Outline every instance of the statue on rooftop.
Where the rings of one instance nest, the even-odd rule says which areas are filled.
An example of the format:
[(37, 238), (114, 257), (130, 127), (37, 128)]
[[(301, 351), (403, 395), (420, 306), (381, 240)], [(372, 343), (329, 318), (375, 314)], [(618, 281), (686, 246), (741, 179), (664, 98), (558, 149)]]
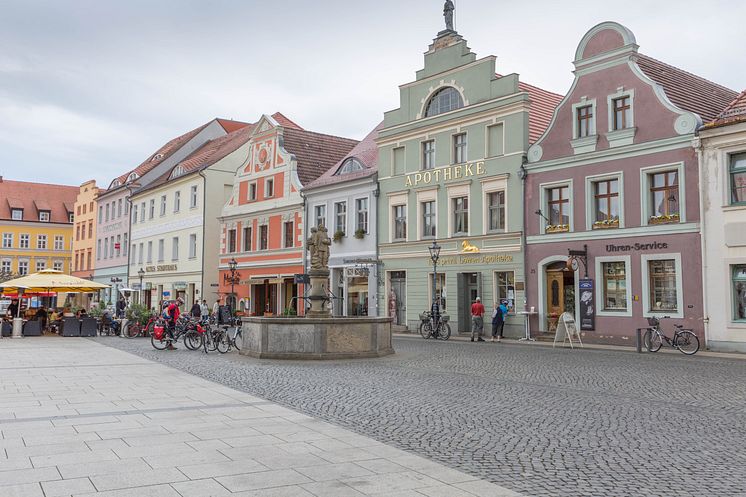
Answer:
[(448, 30), (453, 31), (454, 27), (453, 20), (455, 7), (452, 0), (446, 0), (444, 7), (444, 12), (443, 14), (445, 18), (446, 28)]

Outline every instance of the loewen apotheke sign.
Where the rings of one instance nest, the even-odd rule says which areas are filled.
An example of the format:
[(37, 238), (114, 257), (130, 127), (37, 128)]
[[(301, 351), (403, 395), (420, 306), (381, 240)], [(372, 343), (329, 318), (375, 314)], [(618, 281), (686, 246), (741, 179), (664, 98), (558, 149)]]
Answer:
[(485, 175), (486, 173), (484, 161), (479, 162), (445, 167), (408, 174), (405, 181), (405, 186), (410, 187), (422, 185), (426, 185), (443, 181), (447, 181)]

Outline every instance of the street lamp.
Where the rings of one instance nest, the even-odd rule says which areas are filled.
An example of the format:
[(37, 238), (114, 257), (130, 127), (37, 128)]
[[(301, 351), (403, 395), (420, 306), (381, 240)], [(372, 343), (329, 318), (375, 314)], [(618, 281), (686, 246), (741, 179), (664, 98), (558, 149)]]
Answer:
[(433, 245), (427, 248), (430, 253), (430, 257), (433, 263), (433, 286), (431, 313), (433, 318), (437, 323), (437, 317), (439, 314), (437, 306), (438, 305), (437, 298), (437, 263), (439, 259), (441, 248), (438, 244), (436, 240), (433, 240)]
[(229, 267), (231, 274), (230, 283), (231, 281), (231, 303), (230, 301), (231, 309), (231, 315), (233, 315), (235, 311), (235, 296), (234, 292), (235, 280), (235, 275), (238, 264), (234, 257), (229, 262)]
[(141, 268), (140, 268), (137, 274), (138, 274), (140, 283), (140, 296), (139, 294), (140, 305), (144, 305), (143, 298), (143, 279), (145, 275), (145, 271)]

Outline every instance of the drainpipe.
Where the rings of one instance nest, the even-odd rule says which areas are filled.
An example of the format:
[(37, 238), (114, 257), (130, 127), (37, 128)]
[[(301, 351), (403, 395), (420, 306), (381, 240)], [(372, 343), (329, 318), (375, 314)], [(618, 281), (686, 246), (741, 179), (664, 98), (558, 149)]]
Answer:
[(693, 141), (693, 146), (697, 154), (698, 163), (699, 189), (700, 193), (699, 198), (700, 238), (702, 266), (703, 318), (705, 345), (706, 349), (709, 349), (709, 322), (708, 299), (708, 281), (707, 277), (708, 273), (708, 259), (706, 249), (707, 249), (705, 233), (706, 229), (705, 204), (705, 198), (707, 195), (707, 190), (705, 182), (704, 165), (704, 153), (702, 143), (700, 137), (695, 137)]
[(525, 167), (528, 162), (527, 156), (523, 154), (519, 175), (522, 182), (522, 218), (521, 245), (523, 256), (523, 269), (524, 291), (524, 312), (528, 309), (527, 303), (529, 284), (529, 273), (527, 265), (527, 230), (526, 232), (527, 221), (526, 210), (527, 212), (526, 197), (527, 179), (528, 173), (525, 168)]
[[(304, 274), (309, 274), (308, 261), (308, 246), (306, 242), (309, 236), (308, 229), (308, 221), (309, 217), (307, 211), (307, 197), (303, 190), (299, 190), (299, 194), (302, 200), (302, 215), (301, 220), (303, 227), (303, 235), (302, 239), (303, 247), (303, 262)], [(308, 285), (303, 284), (303, 299), (299, 299), (296, 301), (297, 311), (297, 315), (301, 317), (301, 309), (303, 310), (303, 314), (305, 317), (306, 305), (306, 301), (305, 297), (307, 297)], [(331, 273), (330, 275), (330, 282), (331, 280)]]
[[(206, 177), (203, 170), (199, 170), (198, 173), (203, 179), (203, 200), (202, 207), (203, 211), (202, 232), (202, 237), (203, 241), (202, 246), (202, 251), (201, 262), (202, 268), (201, 272), (202, 276), (201, 278), (200, 293), (201, 298), (205, 299), (204, 295), (205, 289), (205, 245), (206, 247), (205, 238), (205, 228), (207, 217), (207, 184)], [(219, 266), (217, 270), (218, 274), (218, 278), (217, 280), (219, 283)]]

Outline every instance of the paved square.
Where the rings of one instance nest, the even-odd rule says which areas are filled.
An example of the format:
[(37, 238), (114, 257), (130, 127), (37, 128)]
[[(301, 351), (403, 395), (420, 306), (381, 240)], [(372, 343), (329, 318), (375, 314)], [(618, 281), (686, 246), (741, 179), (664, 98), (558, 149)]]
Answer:
[[(48, 337), (0, 341), (0, 497), (98, 496), (103, 497), (280, 497), (385, 496), (408, 497), (437, 496), (519, 496), (514, 492), (263, 399), (106, 346), (91, 340)], [(244, 358), (211, 356), (209, 363), (225, 372)], [(199, 361), (198, 354), (178, 351), (171, 358)], [(150, 344), (143, 340), (123, 344), (142, 348)]]

